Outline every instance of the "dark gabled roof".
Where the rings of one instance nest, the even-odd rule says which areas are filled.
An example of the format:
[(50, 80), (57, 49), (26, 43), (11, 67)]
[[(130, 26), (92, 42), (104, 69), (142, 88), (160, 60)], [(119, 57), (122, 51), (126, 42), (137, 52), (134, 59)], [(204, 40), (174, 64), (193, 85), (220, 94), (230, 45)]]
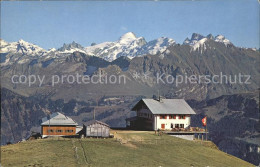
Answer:
[(127, 121), (133, 121), (138, 119), (138, 117), (136, 116), (128, 118), (124, 119)]
[(109, 125), (100, 121), (94, 120), (92, 120), (88, 122), (83, 125), (88, 126), (96, 123), (109, 127)]
[(127, 118), (124, 120), (128, 121), (132, 121), (141, 120), (145, 121), (146, 120), (150, 120), (147, 118), (135, 116), (133, 117)]
[(194, 111), (187, 103), (184, 99), (163, 99), (160, 101), (153, 99), (142, 99), (131, 109), (134, 111), (136, 111), (139, 107), (141, 104), (145, 104), (148, 108), (153, 114), (196, 114)]

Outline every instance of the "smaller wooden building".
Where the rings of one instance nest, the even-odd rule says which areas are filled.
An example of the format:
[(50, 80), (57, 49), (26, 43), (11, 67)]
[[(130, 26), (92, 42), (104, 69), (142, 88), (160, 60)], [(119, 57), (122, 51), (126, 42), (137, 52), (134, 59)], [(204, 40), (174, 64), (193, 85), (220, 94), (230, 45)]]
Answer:
[(110, 129), (109, 125), (108, 125), (105, 123), (95, 120), (94, 120), (92, 121), (91, 121), (85, 124), (84, 125), (86, 129), (86, 137), (109, 137), (110, 135)]
[(43, 138), (50, 136), (71, 136), (76, 135), (78, 127), (78, 124), (73, 120), (71, 118), (64, 115), (58, 112), (56, 112), (52, 114), (51, 113), (50, 117), (46, 117), (42, 119), (41, 128), (41, 134)]

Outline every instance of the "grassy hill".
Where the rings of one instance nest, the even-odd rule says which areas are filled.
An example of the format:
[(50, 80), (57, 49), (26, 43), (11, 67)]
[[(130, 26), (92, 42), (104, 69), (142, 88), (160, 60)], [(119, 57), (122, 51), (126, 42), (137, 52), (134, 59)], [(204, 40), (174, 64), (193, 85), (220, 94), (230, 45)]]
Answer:
[(210, 142), (192, 141), (188, 141), (165, 135), (161, 136), (157, 136), (152, 132), (122, 131), (113, 131), (115, 138), (111, 139), (96, 139), (92, 138), (82, 139), (54, 138), (33, 140), (11, 145), (3, 146), (1, 148), (1, 165), (5, 167), (10, 166), (61, 166), (65, 167), (82, 166), (154, 166), (170, 167), (175, 166), (181, 167), (202, 166), (219, 167), (217, 166), (226, 167), (224, 166), (233, 167), (241, 166), (245, 167), (253, 165), (235, 157), (218, 150), (214, 144)]

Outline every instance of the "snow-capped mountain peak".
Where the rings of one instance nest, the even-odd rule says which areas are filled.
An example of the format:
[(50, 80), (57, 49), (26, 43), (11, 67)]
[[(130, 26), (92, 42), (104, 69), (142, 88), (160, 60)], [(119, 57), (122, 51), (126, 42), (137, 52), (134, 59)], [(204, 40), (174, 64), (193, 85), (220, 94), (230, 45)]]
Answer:
[(226, 45), (231, 44), (231, 42), (222, 35), (217, 35), (214, 40), (217, 42), (220, 42), (225, 44)]
[(211, 34), (208, 34), (207, 37), (209, 39), (214, 40), (215, 37)]
[(119, 38), (118, 43), (122, 45), (130, 45), (135, 46), (139, 45), (138, 46), (146, 44), (146, 42), (144, 38), (143, 37), (139, 37), (137, 38), (135, 34), (133, 32), (129, 32), (123, 35)]
[(148, 54), (152, 54), (153, 55), (155, 54), (164, 52), (168, 46), (175, 44), (174, 40), (169, 38), (163, 37), (153, 40), (147, 43), (144, 37), (137, 37), (134, 33), (130, 32), (128, 32), (120, 37), (118, 41), (112, 42), (107, 42), (99, 44), (92, 46), (86, 47), (86, 53), (90, 55), (94, 55), (106, 59), (104, 60), (112, 61), (118, 58), (118, 57), (125, 56), (131, 59), (131, 58)]
[(185, 41), (182, 43), (188, 45), (193, 46), (199, 41), (204, 38), (206, 38), (200, 34), (196, 33), (193, 33), (191, 39), (187, 38), (186, 37)]
[(25, 41), (21, 39), (22, 40), (20, 40), (16, 42), (11, 42), (9, 43), (2, 40), (1, 41), (1, 49), (0, 47), (1, 53), (3, 53), (4, 54), (1, 60), (1, 64), (4, 65), (13, 64), (11, 63), (17, 62), (18, 64), (22, 64), (28, 62), (32, 59), (39, 58), (43, 56), (43, 55), (47, 53), (47, 51), (40, 47), (36, 45)]
[(189, 45), (191, 46), (193, 50), (197, 50), (199, 48), (203, 46), (204, 50), (205, 48), (205, 42), (208, 40), (214, 40), (216, 42), (222, 43), (226, 45), (227, 46), (228, 44), (232, 44), (231, 42), (222, 35), (218, 35), (214, 37), (212, 34), (207, 35), (206, 37), (202, 35), (197, 33), (193, 33), (191, 39), (187, 38), (184, 40), (183, 44), (185, 45)]
[(72, 43), (66, 44), (64, 43), (62, 47), (56, 50), (63, 52), (69, 51), (68, 52), (72, 50), (84, 50), (84, 47), (74, 41)]
[(148, 53), (154, 55), (158, 53), (160, 53), (164, 52), (167, 48), (168, 47), (175, 44), (175, 41), (173, 39), (165, 37), (160, 37), (160, 38), (153, 40), (149, 42), (144, 46), (143, 45), (142, 51), (143, 49), (142, 53), (145, 54), (145, 52), (147, 52), (146, 54)]
[(183, 44), (188, 45), (190, 43), (190, 39), (188, 37), (184, 40)]
[(52, 48), (48, 49), (48, 51), (56, 51), (56, 49), (55, 48)]
[(58, 54), (69, 54), (77, 51), (79, 52), (86, 53), (85, 48), (79, 44), (74, 41), (72, 43), (66, 44), (64, 43), (62, 47), (58, 48), (56, 52)]
[(0, 39), (0, 46), (2, 47), (8, 45), (8, 42), (7, 42), (2, 39)]
[(8, 49), (5, 47), (10, 44), (2, 39), (0, 39), (0, 53), (4, 53), (8, 52)]
[(1, 53), (8, 53), (6, 52), (19, 53), (25, 55), (33, 55), (31, 56), (38, 55), (42, 55), (47, 51), (42, 48), (36, 45), (25, 41), (21, 39), (17, 42), (13, 42), (9, 43), (5, 41), (1, 40)]
[(202, 35), (197, 33), (193, 33), (191, 39), (192, 40), (197, 40), (198, 41), (204, 38), (204, 36), (202, 36)]
[(125, 33), (125, 34), (121, 36), (119, 40), (121, 41), (122, 40), (133, 40), (137, 38), (135, 34), (132, 32), (127, 32), (129, 33)]
[(29, 43), (25, 41), (22, 39), (21, 38), (18, 42), (18, 43), (23, 44), (29, 44)]
[(49, 53), (58, 51), (54, 48), (49, 48), (51, 49), (47, 49), (49, 50), (47, 52)]
[(147, 43), (143, 37), (136, 37), (135, 33), (129, 32), (120, 37), (117, 41), (111, 42), (106, 42), (92, 46), (86, 47), (85, 50), (87, 54), (97, 56), (109, 61), (112, 61), (116, 59), (121, 56), (127, 56), (132, 57), (140, 48), (141, 47)]

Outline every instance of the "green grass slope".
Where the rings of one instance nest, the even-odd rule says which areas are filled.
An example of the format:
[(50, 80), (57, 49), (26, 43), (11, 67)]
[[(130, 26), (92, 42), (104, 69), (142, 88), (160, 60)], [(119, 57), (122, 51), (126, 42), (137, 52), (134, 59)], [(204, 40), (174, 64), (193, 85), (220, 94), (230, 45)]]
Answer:
[(152, 132), (119, 131), (114, 131), (115, 138), (111, 139), (96, 139), (92, 138), (84, 139), (65, 139), (61, 138), (43, 139), (28, 141), (16, 144), (4, 146), (1, 147), (1, 165), (5, 167), (12, 166), (55, 166), (59, 167), (94, 166), (142, 166), (183, 167), (192, 167), (203, 167), (207, 166), (214, 167), (233, 167), (242, 167), (253, 166), (253, 165), (235, 157), (220, 151), (210, 142), (188, 141), (165, 135), (161, 136), (157, 136)]

